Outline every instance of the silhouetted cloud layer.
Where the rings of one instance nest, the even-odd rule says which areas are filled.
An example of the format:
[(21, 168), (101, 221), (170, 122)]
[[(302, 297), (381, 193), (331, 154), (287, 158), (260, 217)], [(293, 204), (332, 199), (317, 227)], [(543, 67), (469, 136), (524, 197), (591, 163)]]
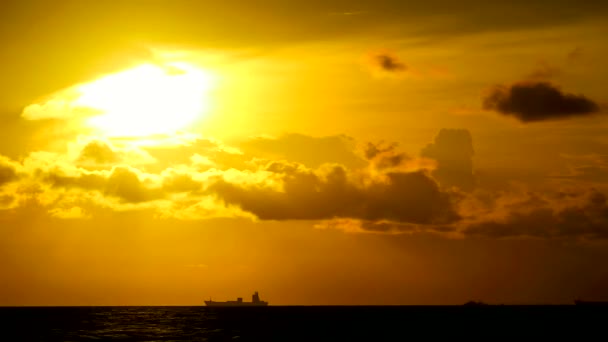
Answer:
[(458, 217), (453, 207), (452, 199), (449, 194), (441, 191), (435, 181), (423, 172), (388, 172), (383, 179), (366, 178), (367, 184), (358, 184), (349, 178), (348, 171), (340, 166), (335, 166), (326, 171), (315, 172), (294, 166), (272, 163), (267, 166), (265, 170), (282, 170), (282, 189), (269, 189), (261, 186), (245, 187), (221, 180), (209, 188), (229, 204), (234, 204), (262, 219), (279, 220), (319, 220), (337, 218), (356, 218), (368, 220), (389, 220), (393, 221), (424, 224), (447, 223), (456, 221)]
[[(255, 154), (248, 154), (216, 141), (201, 139), (173, 149), (191, 157), (153, 171), (146, 167), (130, 165), (123, 161), (140, 156), (142, 151), (116, 146), (106, 141), (92, 140), (75, 143), (67, 153), (33, 152), (19, 162), (0, 156), (0, 209), (28, 208), (28, 203), (34, 203), (53, 217), (60, 219), (78, 219), (95, 218), (98, 212), (146, 210), (155, 217), (197, 220), (215, 217), (244, 217), (265, 220), (313, 220), (316, 227), (339, 229), (344, 231), (391, 234), (435, 234), (459, 238), (477, 236), (496, 238), (608, 239), (608, 202), (604, 191), (579, 189), (558, 192), (520, 191), (491, 192), (474, 186), (472, 137), (467, 130), (443, 129), (421, 154), (434, 162), (407, 156), (393, 143), (351, 144), (352, 150), (341, 147), (330, 154), (348, 161), (354, 156), (360, 156), (363, 166), (326, 163), (313, 167), (289, 160), (260, 158)], [(311, 143), (311, 147), (300, 146), (294, 156), (300, 158), (320, 146), (341, 146), (342, 138), (300, 136), (295, 140), (300, 144)], [(604, 164), (605, 158), (599, 155), (578, 157), (575, 161), (583, 166)], [(267, 139), (259, 148), (277, 152), (274, 139)], [(577, 174), (553, 177), (568, 182)], [(97, 166), (91, 167), (83, 161), (91, 161)], [(310, 159), (312, 164), (324, 158)]]
[(507, 206), (507, 210), (501, 217), (490, 219), (471, 225), (463, 231), (466, 236), (481, 236), (498, 238), (513, 237), (562, 238), (608, 239), (608, 203), (606, 195), (600, 192), (593, 190), (589, 192), (578, 192), (560, 193), (554, 196), (542, 198), (535, 194), (529, 196)]
[(508, 86), (497, 86), (490, 90), (487, 95), (483, 98), (483, 107), (487, 110), (492, 110), (505, 115), (512, 116), (523, 122), (530, 122), (559, 119), (581, 116), (586, 116), (599, 111), (599, 106), (593, 101), (582, 95), (571, 94), (562, 92), (558, 87), (546, 82), (521, 82)]

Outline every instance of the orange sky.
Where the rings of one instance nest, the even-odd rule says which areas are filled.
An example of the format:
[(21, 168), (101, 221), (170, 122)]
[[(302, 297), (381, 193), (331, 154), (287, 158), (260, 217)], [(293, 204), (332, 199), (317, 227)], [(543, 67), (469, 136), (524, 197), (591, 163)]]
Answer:
[(512, 1), (508, 5), (474, 1), (318, 1), (289, 4), (279, 1), (239, 1), (141, 0), (92, 2), (89, 1), (3, 1), (0, 10), (0, 203), (0, 305), (200, 305), (204, 299), (247, 298), (255, 289), (272, 304), (459, 304), (472, 299), (496, 303), (570, 303), (576, 297), (608, 300), (608, 272), (603, 264), (608, 256), (608, 149), (605, 88), (608, 71), (605, 66), (608, 5), (599, 2), (545, 1)]

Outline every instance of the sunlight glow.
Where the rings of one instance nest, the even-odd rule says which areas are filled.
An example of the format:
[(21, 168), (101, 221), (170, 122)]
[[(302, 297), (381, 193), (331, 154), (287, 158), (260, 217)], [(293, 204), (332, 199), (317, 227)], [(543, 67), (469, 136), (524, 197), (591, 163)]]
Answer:
[(92, 82), (79, 86), (78, 92), (81, 94), (71, 105), (91, 109), (100, 114), (89, 118), (85, 123), (109, 136), (141, 137), (157, 134), (170, 134), (185, 130), (196, 120), (201, 118), (210, 108), (209, 91), (214, 87), (214, 78), (210, 73), (185, 63), (173, 63), (160, 66), (147, 63), (119, 73), (106, 76)]

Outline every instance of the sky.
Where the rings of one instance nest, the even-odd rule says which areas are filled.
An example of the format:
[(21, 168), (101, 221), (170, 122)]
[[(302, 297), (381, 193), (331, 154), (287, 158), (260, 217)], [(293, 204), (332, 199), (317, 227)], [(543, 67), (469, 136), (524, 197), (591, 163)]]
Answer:
[(5, 0), (0, 7), (0, 305), (202, 305), (205, 299), (227, 300), (257, 292), (272, 305), (461, 304), (470, 300), (510, 304), (569, 304), (575, 299), (608, 300), (608, 140), (607, 67), (608, 2), (600, 1), (535, 0), (506, 2), (429, 0), (425, 1), (214, 1), (172, 0), (80, 1)]

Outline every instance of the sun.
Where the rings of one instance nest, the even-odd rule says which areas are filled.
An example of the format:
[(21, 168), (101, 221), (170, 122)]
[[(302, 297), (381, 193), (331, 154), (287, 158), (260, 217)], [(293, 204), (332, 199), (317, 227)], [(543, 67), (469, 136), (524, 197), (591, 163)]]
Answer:
[(161, 65), (145, 64), (117, 73), (105, 76), (97, 80), (77, 87), (78, 96), (72, 100), (71, 107), (88, 109), (93, 115), (85, 120), (85, 124), (105, 135), (113, 137), (141, 137), (159, 134), (169, 134), (187, 130), (190, 125), (209, 111), (211, 100), (209, 94), (215, 83), (215, 77), (209, 72), (186, 63), (175, 62)]

